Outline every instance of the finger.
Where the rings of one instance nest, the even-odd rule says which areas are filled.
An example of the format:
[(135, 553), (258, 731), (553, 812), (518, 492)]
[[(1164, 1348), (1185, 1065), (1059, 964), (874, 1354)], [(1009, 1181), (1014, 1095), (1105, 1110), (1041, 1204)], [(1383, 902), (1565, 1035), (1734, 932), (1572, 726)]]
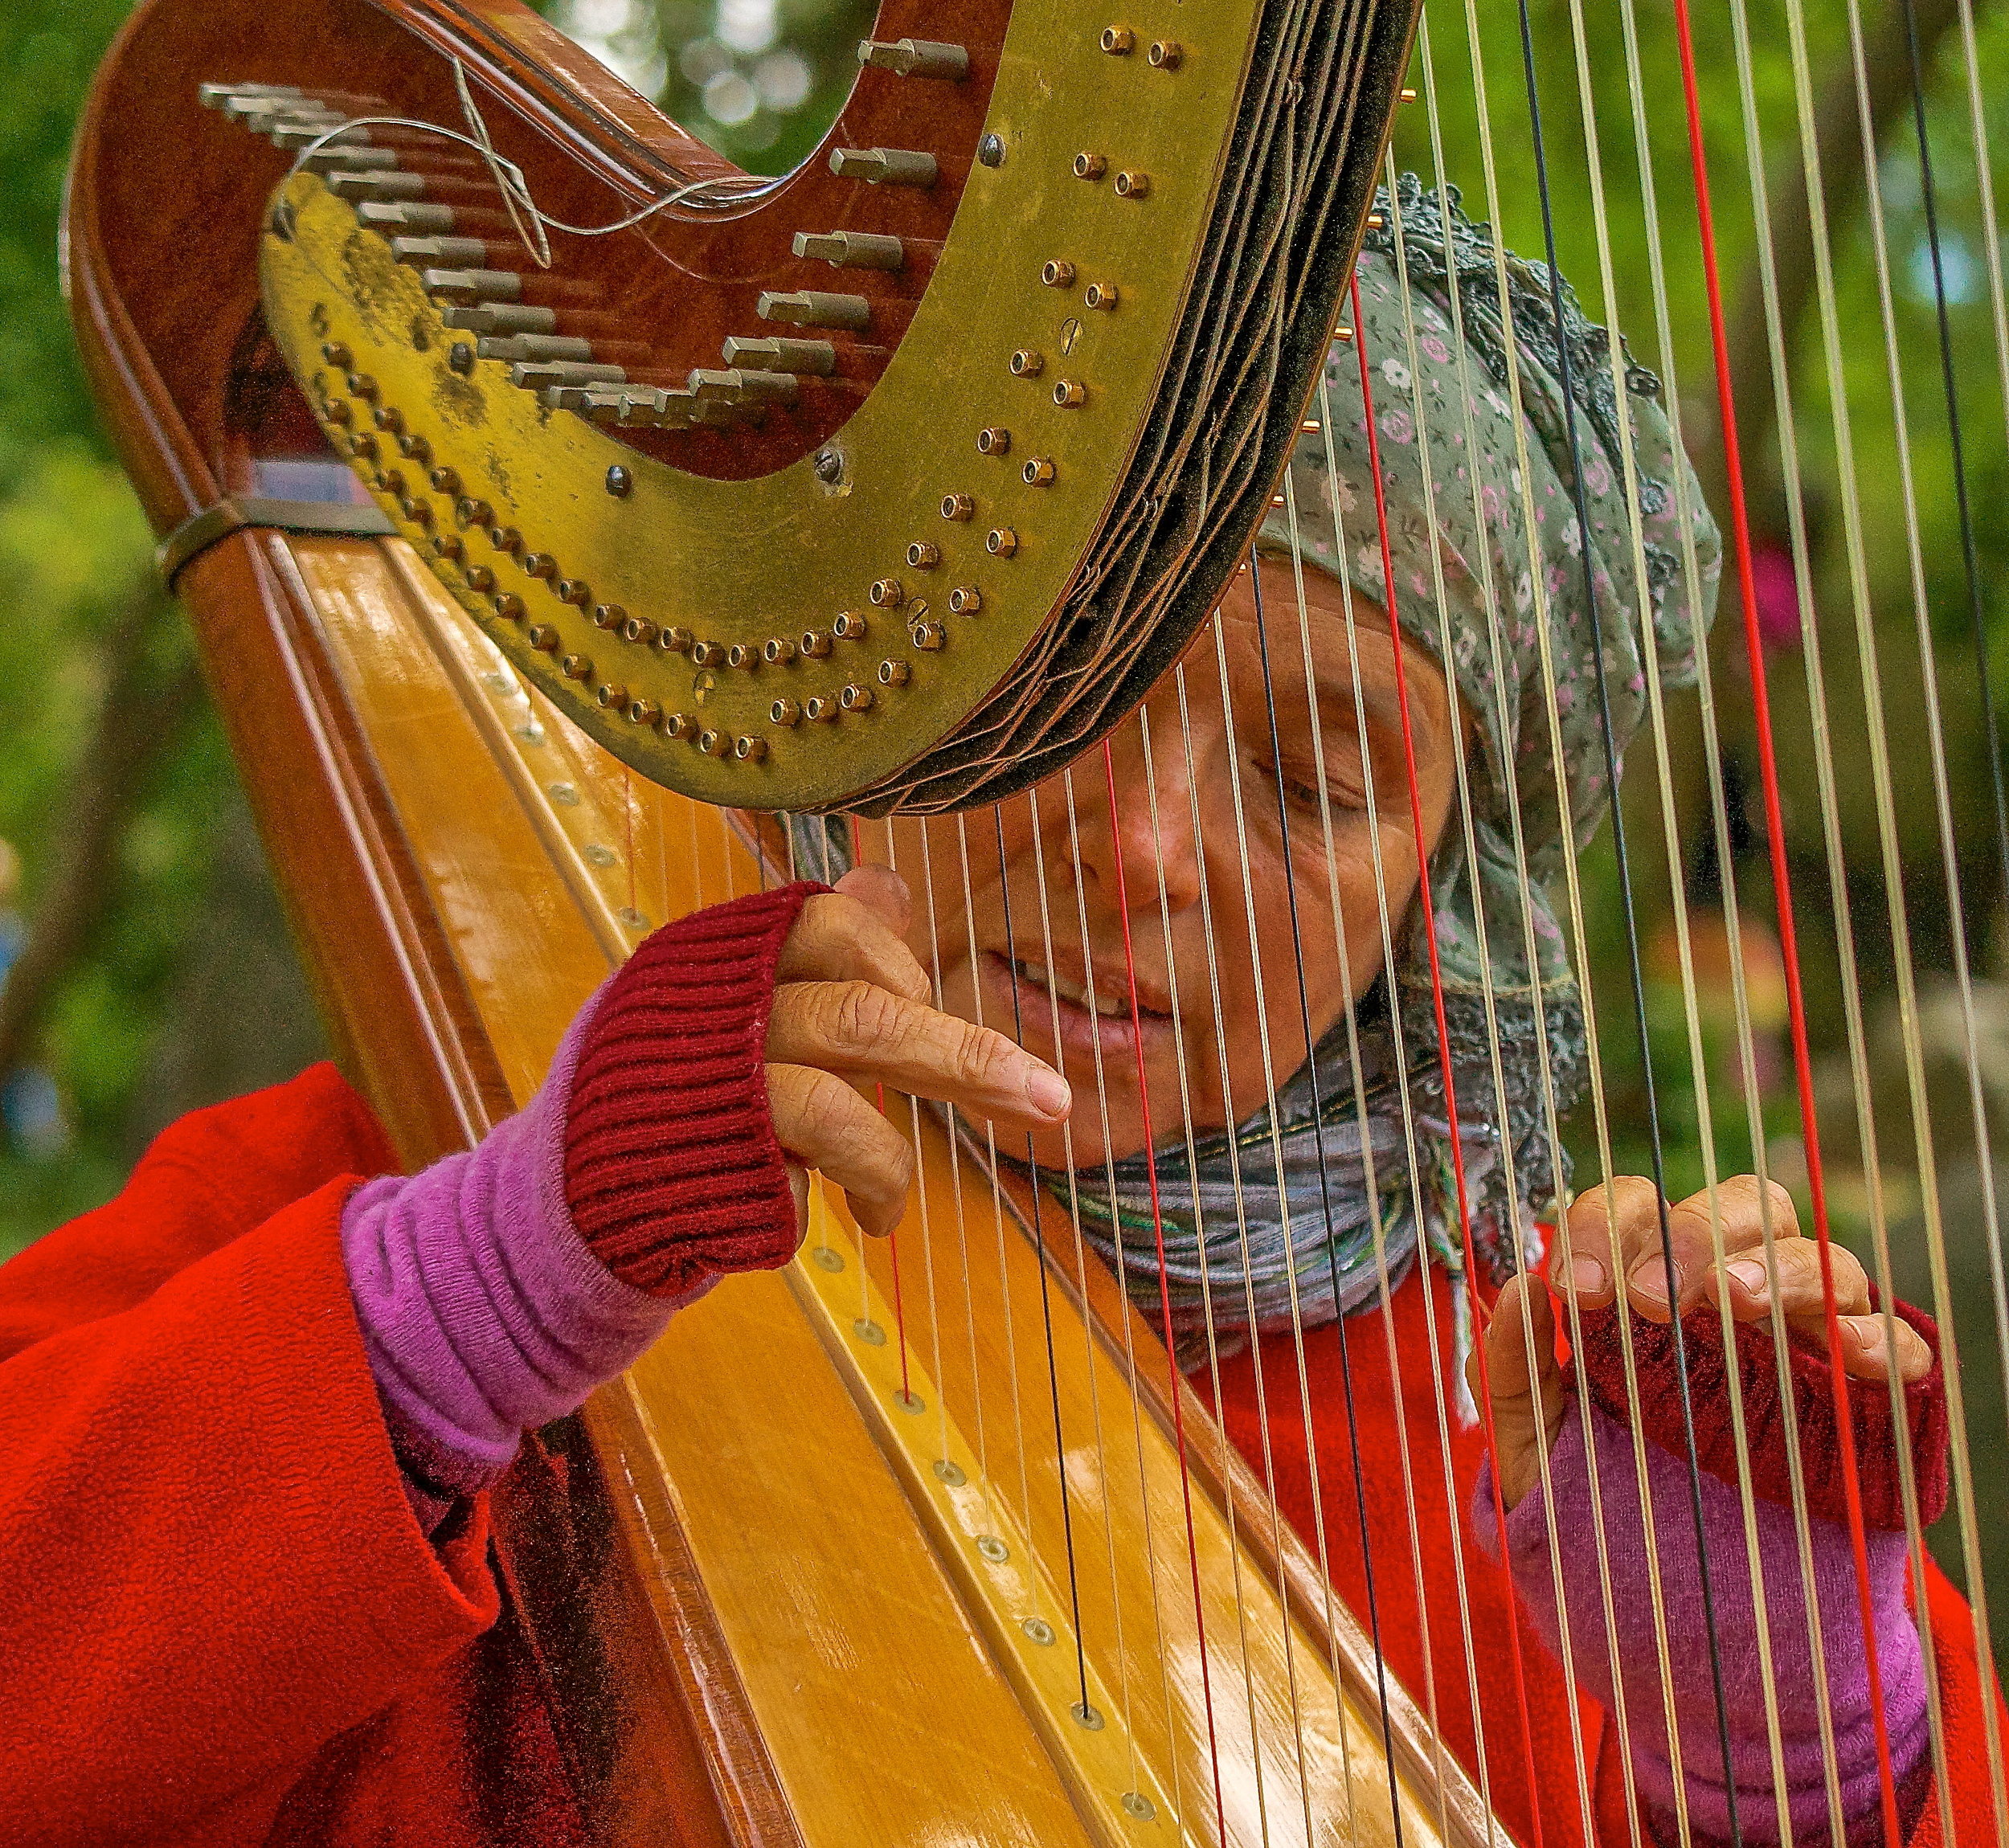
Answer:
[[(927, 1000), (933, 991), (925, 971), (882, 909), (849, 891), (813, 896), (806, 902), (784, 943), (775, 971), (778, 984), (808, 981), (865, 981), (916, 1000)], [(866, 868), (857, 872), (882, 873), (886, 869)]]
[(856, 866), (837, 881), (834, 890), (862, 903), (877, 914), (891, 932), (898, 936), (904, 936), (911, 918), (911, 893), (904, 879), (890, 866), (869, 862)]
[[(1891, 1331), (1880, 1314), (1844, 1317), (1840, 1324), (1843, 1368), (1851, 1376), (1870, 1380), (1887, 1381), (1891, 1376), (1894, 1357), (1889, 1342)], [(1908, 1324), (1893, 1318), (1896, 1335), (1895, 1366), (1898, 1378), (1907, 1385), (1924, 1379), (1932, 1368), (1933, 1355), (1922, 1336)]]
[(1046, 1128), (1065, 1118), (1071, 1106), (1071, 1092), (1061, 1075), (1002, 1034), (863, 982), (793, 983), (777, 991), (768, 1036), (768, 1058), (778, 1063), (818, 1066), (852, 1079), (883, 1083), (907, 1094), (950, 1102), (971, 1114), (1025, 1128)]
[(786, 1154), (820, 1171), (846, 1192), (861, 1229), (871, 1236), (882, 1236), (894, 1229), (902, 1215), (914, 1171), (914, 1153), (906, 1139), (844, 1081), (828, 1072), (796, 1065), (770, 1064), (765, 1068), (770, 1110), (777, 1138)]
[(1539, 1475), (1540, 1460), (1561, 1423), (1565, 1403), (1561, 1375), (1554, 1358), (1554, 1315), (1549, 1292), (1541, 1282), (1524, 1274), (1512, 1279), (1501, 1291), (1482, 1341), (1485, 1376), (1481, 1381), (1479, 1350), (1468, 1364), (1468, 1380), (1476, 1397), (1482, 1391), (1489, 1395), (1500, 1489), (1508, 1507), (1516, 1505)]
[(807, 1233), (808, 1224), (809, 1172), (802, 1163), (784, 1155), (784, 1167), (794, 1201), (798, 1232), (798, 1246)]
[[(1754, 1250), (1729, 1260), (1721, 1268), (1730, 1288), (1731, 1311), (1737, 1320), (1750, 1321), (1768, 1315), (1775, 1300), (1789, 1321), (1825, 1323), (1827, 1294), (1819, 1245), (1812, 1240), (1796, 1237), (1774, 1242), (1769, 1269), (1764, 1253)], [(1865, 1315), (1871, 1307), (1868, 1278), (1858, 1258), (1836, 1244), (1830, 1247), (1834, 1299), (1838, 1313), (1844, 1317)]]
[(1558, 1274), (1566, 1278), (1569, 1293), (1583, 1308), (1602, 1308), (1614, 1299), (1617, 1278), (1630, 1268), (1629, 1261), (1649, 1232), (1657, 1232), (1657, 1192), (1650, 1182), (1638, 1176), (1617, 1176), (1578, 1196), (1565, 1219), (1565, 1264), (1557, 1266)]

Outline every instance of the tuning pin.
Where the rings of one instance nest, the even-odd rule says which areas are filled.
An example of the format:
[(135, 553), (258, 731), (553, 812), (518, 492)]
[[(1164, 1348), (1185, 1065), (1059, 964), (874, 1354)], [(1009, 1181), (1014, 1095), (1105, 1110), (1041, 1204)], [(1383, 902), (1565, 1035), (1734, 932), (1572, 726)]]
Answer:
[(967, 77), (969, 68), (968, 52), (962, 45), (909, 39), (887, 43), (865, 39), (859, 43), (856, 54), (861, 65), (890, 71), (899, 76), (956, 80)]
[(836, 348), (829, 341), (786, 338), (746, 338), (730, 336), (723, 344), (722, 356), (728, 368), (751, 368), (800, 375), (829, 376), (835, 369)]
[(904, 266), (904, 246), (899, 237), (857, 231), (841, 231), (824, 234), (796, 232), (792, 239), (792, 252), (798, 259), (820, 259), (835, 265), (896, 272)]
[(935, 156), (926, 152), (874, 148), (867, 149), (833, 149), (830, 157), (830, 170), (837, 177), (860, 178), (873, 184), (891, 184), (927, 187), (934, 186), (939, 170)]
[(737, 369), (730, 370), (694, 369), (688, 374), (686, 386), (694, 397), (731, 403), (778, 403), (792, 406), (797, 399), (799, 387), (793, 374)]
[(478, 268), (485, 263), (488, 247), (483, 240), (467, 238), (408, 237), (394, 237), (391, 243), (394, 259), (400, 264), (423, 268), (439, 265)]
[(449, 307), (442, 312), (442, 321), (448, 328), (481, 334), (552, 333), (555, 328), (555, 311), (546, 306), (504, 303), (483, 303), (477, 305)]
[(366, 202), (357, 207), (357, 219), (366, 227), (388, 234), (400, 231), (438, 234), (452, 232), (456, 221), (452, 208), (436, 203)]
[(422, 175), (387, 170), (379, 171), (338, 171), (327, 174), (324, 182), (333, 195), (350, 202), (411, 201), (423, 198), (427, 185)]
[(511, 365), (511, 382), (522, 388), (537, 390), (559, 384), (627, 383), (625, 370), (616, 366), (575, 362), (558, 361), (539, 362), (518, 362)]
[(430, 268), (421, 272), (421, 285), (430, 296), (458, 306), (519, 301), (522, 289), (522, 276), (517, 272), (481, 268), (462, 269)]
[(870, 303), (861, 296), (815, 291), (783, 292), (762, 291), (757, 301), (756, 313), (761, 319), (857, 332), (865, 330), (870, 321)]

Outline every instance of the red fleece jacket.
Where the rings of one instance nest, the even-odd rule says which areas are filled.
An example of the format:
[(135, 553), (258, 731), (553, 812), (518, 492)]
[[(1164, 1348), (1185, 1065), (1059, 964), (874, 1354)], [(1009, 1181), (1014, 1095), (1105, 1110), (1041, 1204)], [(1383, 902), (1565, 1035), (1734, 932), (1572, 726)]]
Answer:
[[(119, 1197), (0, 1267), (0, 1702), (11, 1724), (0, 1763), (0, 1809), (10, 1842), (241, 1848), (260, 1843), (411, 1848), (568, 1844), (586, 1839), (527, 1648), (498, 1586), (486, 1539), (485, 1497), (428, 1544), (401, 1486), (339, 1257), (338, 1216), (354, 1180), (395, 1165), (368, 1110), (325, 1065), (282, 1087), (186, 1118), (161, 1137)], [(1455, 1495), (1444, 1496), (1431, 1411), (1391, 1379), (1378, 1331), (1361, 1321), (1352, 1361), (1384, 1642), (1393, 1672), (1422, 1692), (1422, 1609), (1436, 1627), (1436, 1704), (1453, 1750), (1472, 1763), (1473, 1720), (1455, 1634), (1449, 1554), (1479, 1459), (1476, 1436), (1454, 1444)], [(1532, 1841), (1507, 1637), (1516, 1620), (1505, 1577), (1477, 1558), (1464, 1535), (1494, 1801), (1521, 1841)], [(1994, 1841), (1980, 1744), (1980, 1687), (1962, 1603), (1935, 1572), (1929, 1596), (1964, 1848)], [(1545, 1848), (1580, 1841), (1566, 1730), (1570, 1691), (1523, 1627)], [(1357, 1610), (1364, 1591), (1348, 1460), (1336, 1435), (1320, 1462), (1336, 1585)], [(1308, 1533), (1311, 1513), (1300, 1423), (1279, 1408), (1270, 1431), (1285, 1513)], [(1425, 1602), (1418, 1606), (1394, 1448), (1398, 1417), (1412, 1433)], [(1625, 1840), (1609, 1727), (1583, 1703), (1591, 1748), (1603, 1742), (1599, 1836)], [(1258, 1445), (1247, 1359), (1226, 1368), (1225, 1417), (1245, 1453)], [(1313, 1396), (1340, 1394), (1334, 1343), (1311, 1343)], [(1396, 1299), (1404, 1339), (1419, 1339), (1424, 1282), (1412, 1278)], [(1945, 1836), (1935, 1799), (1912, 1836), (1914, 1848), (1937, 1848)]]

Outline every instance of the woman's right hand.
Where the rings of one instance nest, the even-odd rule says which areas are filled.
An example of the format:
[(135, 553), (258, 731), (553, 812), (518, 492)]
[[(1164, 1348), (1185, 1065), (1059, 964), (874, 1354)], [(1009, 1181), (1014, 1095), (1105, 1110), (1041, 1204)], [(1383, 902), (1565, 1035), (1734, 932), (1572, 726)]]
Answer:
[(890, 1232), (901, 1218), (914, 1175), (915, 1153), (907, 1135), (880, 1111), (874, 1094), (883, 1090), (948, 1102), (969, 1117), (992, 1119), (1001, 1129), (1050, 1129), (1069, 1115), (1072, 1095), (1061, 1075), (1002, 1034), (934, 1008), (930, 980), (903, 938), (910, 908), (906, 883), (887, 867), (865, 865), (843, 876), (833, 893), (808, 898), (782, 948), (765, 1052), (769, 1108), (796, 1197), (799, 1228), (807, 1229), (808, 1170), (818, 1169), (845, 1192), (861, 1228), (875, 1237)]

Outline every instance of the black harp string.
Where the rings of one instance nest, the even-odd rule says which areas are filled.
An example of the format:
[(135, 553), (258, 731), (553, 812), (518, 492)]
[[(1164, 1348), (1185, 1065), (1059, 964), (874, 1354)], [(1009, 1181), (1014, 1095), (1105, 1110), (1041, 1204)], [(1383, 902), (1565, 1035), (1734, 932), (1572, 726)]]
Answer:
[[(1029, 1131), (1025, 1141), (1033, 1194), (1027, 1216), (1033, 1236), (1039, 1282), (1043, 1331), (1070, 1603), (1080, 1698), (1078, 1717), (1086, 1723), (1093, 1710), (1090, 1703), (1070, 1493), (1069, 1486), (1051, 1299), (1051, 1282), (1041, 1203), (1042, 1184), (1034, 1139)], [(999, 868), (1002, 922), (1008, 949), (1016, 945), (1010, 891), (1009, 864), (1004, 832), (1002, 805), (992, 809)], [(1025, 1045), (1023, 1013), (1015, 970), (1012, 986), (1014, 1041)], [(1029, 1532), (1032, 1509), (1026, 1510)]]
[[(1426, 409), (1403, 217), (1392, 149), (1386, 162), (1389, 222), (1402, 314), (1404, 347), (1426, 525), (1434, 531), (1439, 526), (1430, 424)], [(1483, 902), (1475, 904), (1473, 921), (1497, 1130), (1501, 1188), (1516, 1212), (1522, 1192), (1516, 1168), (1522, 1157), (1508, 1130), (1497, 1000), (1492, 978), (1488, 919)], [(1463, 712), (1478, 709), (1463, 692), (1450, 664), (1455, 660), (1441, 550), (1431, 547), (1431, 566), (1438, 638), (1454, 740), (1456, 789), (1465, 852), (1475, 877), (1479, 863)], [(1545, 1445), (1537, 1449), (1538, 1478), (1549, 1541), (1560, 1658), (1566, 1681), (1575, 1685), (1577, 1649), (1565, 1590), (1550, 1451)], [(1524, 949), (1530, 970), (1539, 968), (1524, 836), (1518, 806), (1519, 787), (1511, 750), (1501, 752), (1514, 854), (1523, 886), (1520, 914)], [(1546, 1017), (1537, 981), (1534, 1032), (1540, 1084), (1556, 1182), (1562, 1175), (1558, 1112), (1548, 1051)], [(1490, 558), (1481, 551), (1480, 562), (1489, 648), (1494, 652), (1493, 719), (1502, 738), (1510, 735), (1500, 705), (1508, 680), (1499, 657), (1500, 626)], [(1594, 1776), (1580, 1718), (1571, 1707), (1569, 1741), (1581, 1823), (1587, 1837), (1594, 1834)], [(1593, 1508), (1593, 1538), (1608, 1622), (1613, 1590), (1595, 1446), (1586, 1446), (1586, 1460)], [(1460, 370), (1461, 406), (1468, 444), (1474, 440), (1467, 354), (1453, 265), (1450, 287)], [(1536, 1331), (1531, 1319), (1522, 1324), (1523, 1346), (1530, 1380), (1539, 1376)], [(1612, 1663), (1614, 1715), (1623, 1729), (1626, 1706), (1615, 1654)], [(1516, 1222), (1510, 1239), (1516, 1269), (1526, 1266)], [(1475, 517), (1485, 525), (1476, 473), (1469, 481)], [(1573, 1318), (1573, 1347), (1581, 1352), (1581, 1335)], [(1607, 1631), (1608, 1646), (1616, 1651), (1614, 1623)]]
[[(1322, 1217), (1329, 1230), (1332, 1219), (1330, 1173), (1325, 1142), (1320, 1071), (1308, 994), (1288, 811), (1282, 775), (1281, 737), (1268, 645), (1259, 558), (1252, 551), (1247, 568), (1252, 593), (1278, 817), (1299, 1019), (1307, 1047), (1307, 1068), (1311, 1088), (1314, 1147)], [(1377, 1705), (1384, 1749), (1391, 1764), (1394, 1760), (1394, 1744), (1363, 1466), (1360, 1453), (1360, 1426), (1351, 1375), (1347, 1316), (1341, 1307), (1341, 1286), (1336, 1253), (1328, 1236), (1325, 1252), (1336, 1310), (1334, 1324), (1349, 1447), (1349, 1461), (1362, 1556), (1365, 1603), (1374, 1663)], [(1396, 1848), (1404, 1842), (1401, 1806), (1391, 1780), (1390, 1808)], [(1287, 1263), (1295, 1264), (1290, 1250), (1287, 1207), (1285, 1233)], [(1315, 698), (1315, 689), (1307, 689), (1307, 698)]]
[[(1910, 70), (1913, 123), (1920, 166), (1921, 205), (1925, 221), (1932, 274), (1940, 374), (1946, 408), (1976, 681), (1988, 762), (2000, 905), (2009, 906), (2009, 806), (1998, 715), (1992, 693), (1986, 618), (1971, 504), (1933, 166), (1925, 104), (1925, 84), (1915, 0), (1902, 0)], [(2001, 1208), (1991, 1179), (1994, 1158), (1983, 1138), (1978, 1148), (1990, 1219), (1986, 1241), (1996, 1320), (1997, 1365), (2009, 1404), (2009, 1280), (2004, 1277)], [(1955, 917), (1954, 929), (1964, 931), (1966, 919)], [(1985, 159), (1985, 150), (1976, 147), (1978, 165)]]
[(1633, 1023), (1641, 1057), (1642, 1089), (1661, 1252), (1668, 1285), (1670, 1336), (1680, 1402), (1689, 1497), (1728, 1821), (1733, 1848), (1743, 1848), (1728, 1700), (1707, 1539), (1698, 1445), (1673, 1248), (1661, 1126), (1654, 1073), (1639, 925), (1619, 787), (1620, 757), (1616, 746), (1604, 652), (1603, 617), (1598, 601), (1569, 353), (1528, 0), (1516, 2), (1557, 358), (1559, 390), (1570, 455), (1569, 493), (1578, 528), (1584, 592), (1593, 623), (1593, 664), (1628, 969)]

